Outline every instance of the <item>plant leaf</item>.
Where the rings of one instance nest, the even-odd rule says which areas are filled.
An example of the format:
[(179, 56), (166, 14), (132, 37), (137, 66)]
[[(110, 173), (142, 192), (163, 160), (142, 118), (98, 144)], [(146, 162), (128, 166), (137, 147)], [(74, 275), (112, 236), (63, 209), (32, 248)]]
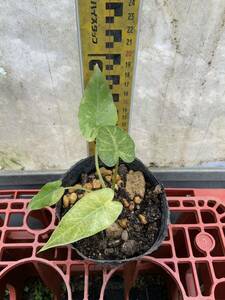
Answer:
[(103, 127), (99, 129), (98, 134), (96, 139), (96, 143), (97, 151), (101, 160), (108, 166), (111, 167), (115, 165), (119, 160), (119, 158), (128, 163), (133, 161), (135, 157), (135, 146), (133, 141), (131, 137), (122, 129), (115, 126), (106, 126), (108, 127)]
[(62, 185), (62, 181), (60, 180), (56, 180), (58, 181), (50, 182), (44, 185), (38, 193), (38, 194), (34, 196), (28, 206), (29, 209), (34, 210), (40, 209), (47, 206), (50, 206), (58, 202), (63, 195), (64, 193), (64, 188), (60, 185)]
[(117, 114), (117, 110), (115, 105), (113, 101), (112, 95), (108, 85), (102, 73), (97, 64), (94, 69), (94, 72), (89, 81), (85, 89), (83, 97), (80, 104), (78, 118), (79, 116), (79, 124), (82, 135), (89, 141), (95, 140), (97, 133), (99, 127), (104, 126), (111, 125), (115, 125), (118, 119)]
[(87, 194), (74, 205), (63, 217), (48, 241), (41, 249), (40, 252), (50, 248), (71, 243), (93, 235), (105, 229), (111, 225), (118, 217), (122, 210), (122, 204), (117, 201), (113, 201), (114, 193), (112, 189), (108, 188), (105, 188), (100, 190), (94, 191)]

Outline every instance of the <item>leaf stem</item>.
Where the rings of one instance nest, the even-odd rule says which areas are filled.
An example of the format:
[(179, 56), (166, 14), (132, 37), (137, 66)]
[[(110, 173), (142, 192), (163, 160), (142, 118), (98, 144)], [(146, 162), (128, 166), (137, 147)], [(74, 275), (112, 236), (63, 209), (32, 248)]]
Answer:
[(100, 181), (104, 189), (106, 186), (100, 171), (99, 164), (98, 155), (97, 148), (95, 145), (95, 164), (97, 173)]
[(112, 188), (114, 191), (115, 187), (117, 174), (118, 174), (119, 160), (118, 161), (116, 164), (113, 176), (112, 184)]

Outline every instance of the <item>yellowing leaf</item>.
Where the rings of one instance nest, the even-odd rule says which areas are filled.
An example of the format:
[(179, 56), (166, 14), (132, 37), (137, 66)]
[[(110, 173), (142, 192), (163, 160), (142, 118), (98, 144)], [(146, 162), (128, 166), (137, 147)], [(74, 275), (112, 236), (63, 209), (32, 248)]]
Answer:
[(108, 127), (103, 127), (99, 129), (98, 134), (96, 140), (97, 151), (100, 158), (107, 166), (111, 167), (115, 165), (119, 160), (119, 158), (128, 163), (133, 161), (135, 157), (135, 146), (133, 141), (129, 135), (123, 130), (115, 126), (106, 126)]
[(108, 188), (105, 188), (97, 191), (91, 192), (86, 195), (81, 199), (67, 212), (58, 225), (48, 241), (43, 247), (40, 251), (43, 251), (50, 248), (75, 242), (82, 239), (93, 235), (105, 229), (115, 222), (122, 210), (122, 204), (117, 201), (113, 201), (114, 193), (112, 189)]
[(40, 209), (47, 206), (50, 206), (58, 202), (63, 195), (64, 193), (64, 189), (62, 186), (61, 188), (62, 182), (61, 180), (56, 180), (58, 181), (50, 182), (48, 183), (43, 186), (37, 195), (34, 196), (28, 206), (29, 209), (34, 210)]
[(85, 89), (83, 97), (80, 104), (78, 118), (79, 116), (79, 124), (82, 135), (89, 141), (95, 140), (97, 134), (98, 128), (102, 126), (113, 125), (117, 124), (117, 112), (116, 107), (113, 101), (112, 95), (108, 85), (102, 73), (97, 65), (96, 65), (92, 76)]

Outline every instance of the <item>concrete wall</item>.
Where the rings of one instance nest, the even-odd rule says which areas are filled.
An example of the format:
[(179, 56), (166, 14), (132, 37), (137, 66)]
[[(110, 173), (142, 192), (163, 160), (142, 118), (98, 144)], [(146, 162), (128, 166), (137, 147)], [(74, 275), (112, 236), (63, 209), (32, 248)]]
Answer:
[[(162, 166), (191, 166), (211, 161), (225, 161), (225, 155), (225, 29), (225, 0), (144, 0), (140, 30), (139, 52), (130, 132), (137, 144), (137, 155), (147, 164)], [(0, 169), (64, 169), (86, 155), (86, 144), (80, 135), (76, 116), (81, 94), (81, 88), (75, 13), (73, 0), (23, 0), (19, 1), (3, 0), (0, 4)]]

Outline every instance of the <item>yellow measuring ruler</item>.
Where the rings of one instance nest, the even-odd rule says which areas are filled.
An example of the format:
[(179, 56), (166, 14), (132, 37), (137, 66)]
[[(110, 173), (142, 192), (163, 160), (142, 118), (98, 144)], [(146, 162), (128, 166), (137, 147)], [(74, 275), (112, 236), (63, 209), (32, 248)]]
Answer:
[[(98, 64), (105, 76), (113, 95), (113, 99), (117, 107), (118, 113), (118, 126), (127, 131), (129, 126), (129, 119), (132, 91), (132, 83), (134, 75), (135, 63), (135, 56), (137, 40), (139, 8), (141, 0), (122, 0), (118, 1), (94, 0), (77, 0), (76, 5), (78, 21), (78, 25), (80, 32), (80, 41), (81, 59), (83, 74), (83, 87), (85, 87), (95, 64)], [(89, 153), (93, 154), (94, 145), (90, 142), (89, 147)]]

